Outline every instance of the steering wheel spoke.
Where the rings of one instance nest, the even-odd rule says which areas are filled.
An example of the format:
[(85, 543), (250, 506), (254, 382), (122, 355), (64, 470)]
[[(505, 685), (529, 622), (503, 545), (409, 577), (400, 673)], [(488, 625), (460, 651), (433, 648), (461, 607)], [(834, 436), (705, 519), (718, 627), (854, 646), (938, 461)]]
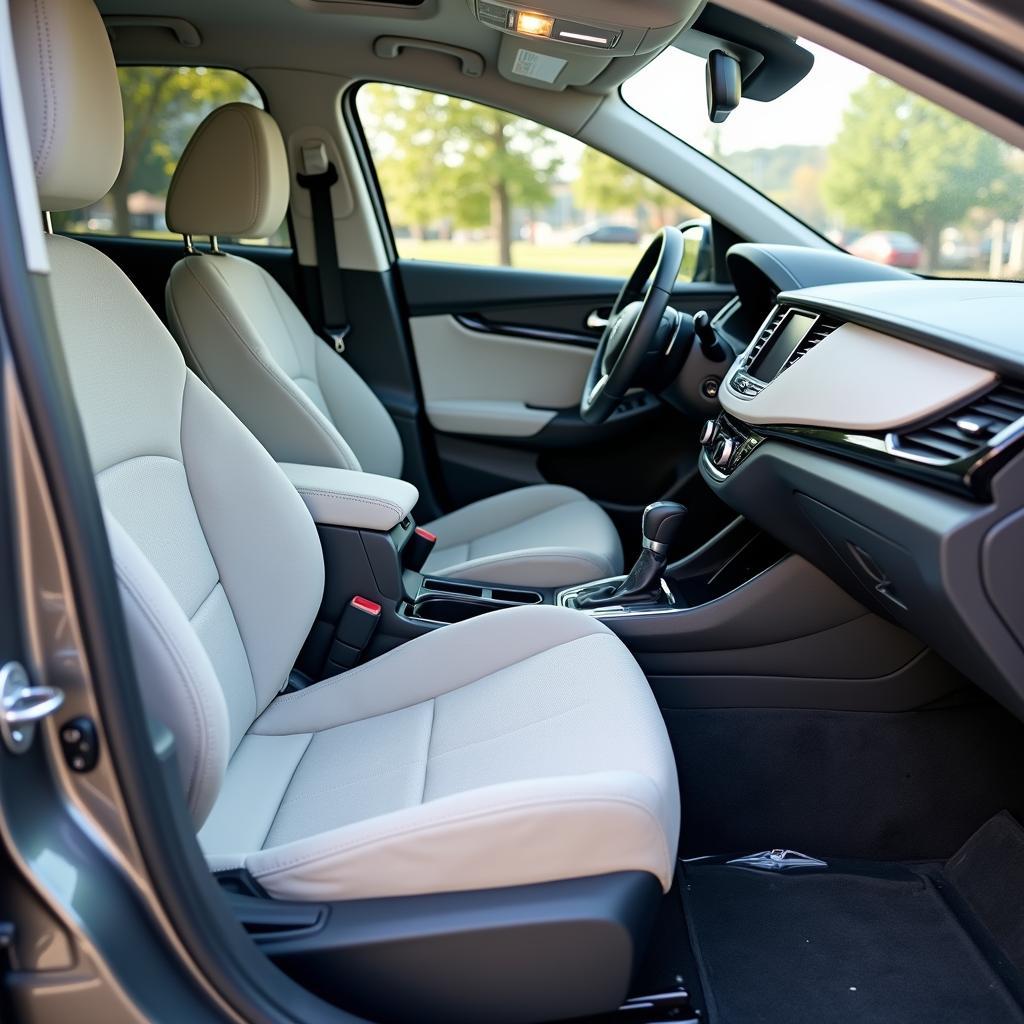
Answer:
[(662, 327), (672, 290), (680, 269), (683, 253), (683, 237), (677, 228), (668, 226), (661, 229), (646, 250), (616, 299), (590, 368), (580, 401), (580, 415), (585, 422), (597, 424), (607, 420), (639, 375), (645, 360)]

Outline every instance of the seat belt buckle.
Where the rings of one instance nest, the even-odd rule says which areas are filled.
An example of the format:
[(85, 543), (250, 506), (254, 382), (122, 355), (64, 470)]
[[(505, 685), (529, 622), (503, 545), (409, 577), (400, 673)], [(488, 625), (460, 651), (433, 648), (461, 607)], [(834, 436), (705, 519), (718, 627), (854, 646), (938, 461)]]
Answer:
[(406, 543), (403, 553), (403, 567), (416, 573), (421, 569), (437, 542), (437, 536), (429, 531), (421, 527), (416, 527)]
[(351, 330), (350, 324), (335, 328), (329, 327), (324, 327), (324, 333), (326, 337), (332, 344), (335, 350), (339, 354), (344, 353), (346, 346), (346, 340)]
[(381, 620), (382, 607), (379, 603), (358, 595), (353, 597), (346, 607), (339, 622), (328, 660), (340, 669), (350, 669), (357, 663), (369, 643)]

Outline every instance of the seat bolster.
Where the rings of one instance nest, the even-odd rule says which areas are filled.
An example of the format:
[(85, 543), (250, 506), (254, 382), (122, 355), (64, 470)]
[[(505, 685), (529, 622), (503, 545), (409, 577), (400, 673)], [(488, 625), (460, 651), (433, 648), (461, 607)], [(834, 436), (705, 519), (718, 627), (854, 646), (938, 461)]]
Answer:
[(617, 560), (580, 548), (540, 547), (514, 550), (501, 554), (449, 563), (446, 557), (451, 549), (443, 549), (438, 553), (438, 557), (424, 567), (424, 571), (449, 578), (482, 581), (492, 584), (519, 587), (566, 587), (619, 575), (622, 556)]
[(576, 489), (558, 485), (533, 485), (494, 495), (435, 520), (426, 527), (440, 538), (422, 570), (426, 573), (512, 586), (563, 587), (618, 575), (622, 570), (623, 554), (617, 530), (605, 511)]
[[(328, 466), (359, 471), (360, 461), (328, 418), (282, 369), (247, 312), (247, 306), (266, 308), (268, 287), (264, 272), (249, 261), (228, 256), (194, 255), (181, 260), (173, 266), (166, 290), (168, 320), (189, 362), (203, 381), (218, 395), (278, 461)], [(287, 338), (288, 326), (276, 315), (275, 329)]]
[(524, 780), (474, 789), (246, 855), (244, 865), (270, 894), (281, 899), (318, 900), (392, 896), (484, 889), (604, 874), (625, 870), (647, 870), (668, 891), (674, 870), (675, 841), (662, 806), (665, 799), (653, 781), (642, 774), (616, 771)]
[(595, 618), (568, 609), (541, 606), (512, 608), (435, 630), (389, 652), (360, 667), (307, 688), (277, 697), (252, 727), (253, 734), (283, 734), (313, 732), (405, 708), (452, 691), (550, 649), (587, 636), (603, 636), (622, 646), (612, 632)]

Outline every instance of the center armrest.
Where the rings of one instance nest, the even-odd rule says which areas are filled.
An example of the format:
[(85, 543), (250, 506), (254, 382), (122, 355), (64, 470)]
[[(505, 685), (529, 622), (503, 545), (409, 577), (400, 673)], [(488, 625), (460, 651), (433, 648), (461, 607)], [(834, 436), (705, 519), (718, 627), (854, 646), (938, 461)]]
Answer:
[(402, 480), (363, 472), (302, 464), (280, 463), (282, 469), (304, 500), (316, 524), (386, 532), (391, 530), (409, 516), (418, 499), (417, 487)]

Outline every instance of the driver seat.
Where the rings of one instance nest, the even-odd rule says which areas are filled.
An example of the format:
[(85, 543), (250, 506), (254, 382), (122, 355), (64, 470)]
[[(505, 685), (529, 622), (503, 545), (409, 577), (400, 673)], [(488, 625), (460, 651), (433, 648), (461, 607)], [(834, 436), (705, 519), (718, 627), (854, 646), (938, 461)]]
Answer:
[[(278, 462), (320, 465), (400, 477), (403, 464), (402, 440), (386, 408), (359, 375), (315, 333), (287, 294), (268, 273), (248, 259), (207, 251), (187, 255), (174, 266), (165, 291), (169, 323), (193, 369), (247, 426)], [(623, 557), (619, 536), (607, 514), (581, 492), (566, 486), (537, 485), (519, 488), (478, 501), (424, 525), (439, 538), (422, 572), (501, 585), (563, 587), (621, 574)], [(232, 103), (215, 110), (198, 127), (179, 162), (170, 187), (166, 210), (168, 227), (185, 235), (263, 237), (274, 233), (286, 216), (290, 187), (286, 151), (278, 125), (269, 114), (248, 104)]]

